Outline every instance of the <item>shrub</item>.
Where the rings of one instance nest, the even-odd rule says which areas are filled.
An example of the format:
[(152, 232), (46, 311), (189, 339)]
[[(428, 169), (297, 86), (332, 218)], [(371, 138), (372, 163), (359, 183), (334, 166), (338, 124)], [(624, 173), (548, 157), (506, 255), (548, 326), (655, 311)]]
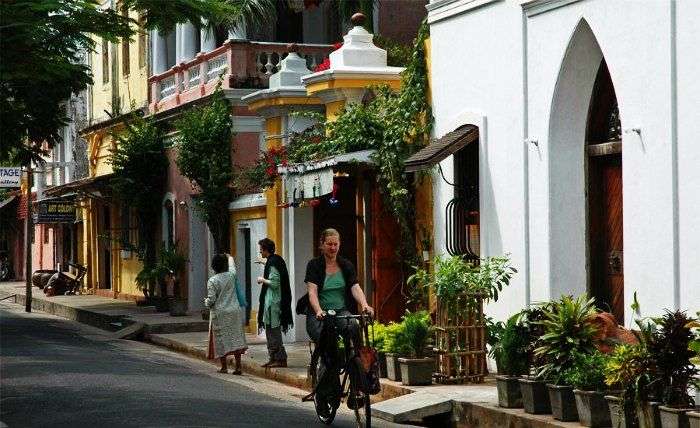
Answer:
[(403, 333), (405, 336), (411, 356), (419, 358), (423, 357), (425, 348), (429, 338), (430, 326), (430, 316), (425, 310), (412, 313), (407, 313), (403, 318)]
[(499, 341), (493, 348), (493, 354), (495, 358), (499, 374), (514, 376), (522, 375), (528, 373), (528, 362), (527, 358), (529, 341), (527, 328), (517, 322), (519, 314), (516, 314), (506, 322)]
[(574, 352), (571, 360), (571, 364), (562, 374), (562, 378), (565, 384), (570, 385), (579, 390), (592, 391), (603, 391), (606, 389), (605, 376), (605, 369), (607, 362), (607, 356), (596, 350), (591, 353), (586, 353)]

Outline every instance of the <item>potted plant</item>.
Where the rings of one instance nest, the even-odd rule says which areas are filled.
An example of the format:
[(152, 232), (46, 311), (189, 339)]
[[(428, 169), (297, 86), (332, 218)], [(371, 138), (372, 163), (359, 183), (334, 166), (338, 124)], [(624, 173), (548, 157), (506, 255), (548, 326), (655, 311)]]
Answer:
[(544, 329), (541, 322), (545, 317), (545, 311), (551, 307), (551, 303), (547, 302), (531, 306), (520, 313), (518, 321), (527, 330), (527, 361), (530, 375), (521, 377), (518, 381), (520, 385), (524, 409), (526, 413), (535, 414), (546, 414), (551, 413), (551, 405), (545, 381), (537, 376), (536, 367), (543, 364), (542, 357), (535, 352), (539, 338), (544, 334)]
[(424, 357), (425, 348), (429, 338), (430, 326), (430, 316), (425, 310), (412, 313), (408, 313), (402, 318), (403, 330), (410, 353), (409, 357), (399, 358), (401, 374), (401, 382), (405, 385), (428, 385), (432, 383), (432, 377), (435, 366), (433, 357)]
[(665, 313), (658, 323), (659, 328), (655, 331), (649, 344), (649, 351), (653, 359), (662, 394), (662, 405), (659, 407), (662, 427), (687, 427), (689, 423), (688, 411), (694, 410), (694, 400), (688, 392), (691, 385), (695, 382), (694, 378), (698, 373), (698, 369), (690, 360), (696, 356), (694, 351), (690, 349), (692, 341), (696, 340), (695, 334), (691, 328), (695, 320), (682, 311)]
[[(686, 325), (689, 328), (695, 333), (695, 339), (692, 340), (689, 345), (689, 350), (693, 351), (696, 355), (690, 361), (697, 366), (700, 365), (700, 311), (696, 313), (697, 317), (695, 320)], [(689, 424), (690, 428), (700, 428), (700, 410), (696, 411), (687, 412), (689, 419)], [(700, 397), (700, 381), (696, 375), (696, 398), (695, 402), (696, 406), (700, 401), (697, 397)]]
[(544, 319), (538, 322), (544, 327), (544, 334), (538, 340), (539, 345), (535, 351), (538, 356), (542, 357), (544, 363), (539, 369), (538, 377), (549, 380), (547, 387), (554, 419), (564, 421), (578, 421), (577, 409), (572, 386), (563, 380), (563, 373), (573, 365), (575, 353), (582, 353), (587, 354), (595, 351), (595, 338), (597, 329), (592, 320), (596, 313), (593, 299), (587, 299), (587, 295), (582, 295), (576, 298), (566, 295), (543, 310)]
[(640, 396), (638, 386), (646, 374), (649, 363), (649, 355), (644, 344), (635, 345), (623, 344), (614, 348), (607, 361), (604, 369), (605, 381), (607, 386), (618, 389), (622, 392), (617, 395), (610, 395), (604, 396), (608, 402), (611, 419), (613, 427), (630, 428), (639, 426), (640, 422), (636, 408), (642, 406), (642, 402), (638, 400)]
[(141, 270), (137, 275), (135, 279), (138, 288), (142, 290), (145, 298), (145, 305), (154, 305), (157, 312), (164, 312), (168, 311), (168, 302), (164, 297), (155, 295), (155, 284), (160, 280), (161, 276), (160, 272), (156, 265), (150, 266), (144, 265)]
[(181, 296), (180, 283), (179, 279), (184, 273), (187, 261), (186, 257), (179, 252), (177, 242), (167, 247), (162, 248), (159, 255), (159, 260), (156, 267), (161, 285), (161, 296), (167, 297), (169, 310), (171, 316), (182, 316), (186, 315), (187, 309), (187, 299)]
[(581, 425), (589, 427), (611, 427), (611, 420), (605, 395), (606, 388), (604, 371), (607, 360), (607, 356), (596, 350), (587, 354), (575, 352), (572, 366), (561, 375), (565, 383), (573, 386), (578, 416)]
[(398, 359), (409, 354), (409, 349), (405, 334), (404, 333), (404, 324), (392, 322), (385, 327), (384, 351), (386, 358), (387, 378), (394, 381), (401, 381), (401, 372)]
[(495, 360), (498, 374), (496, 378), (497, 382), (498, 402), (500, 407), (509, 408), (518, 408), (523, 406), (521, 390), (518, 381), (520, 377), (528, 373), (527, 354), (528, 340), (526, 327), (518, 323), (520, 313), (509, 318), (502, 329), (498, 328), (494, 336), (495, 341), (491, 353)]
[(377, 352), (378, 361), (379, 365), (380, 377), (387, 378), (387, 361), (385, 349), (386, 326), (377, 321), (374, 321), (372, 328), (373, 345)]

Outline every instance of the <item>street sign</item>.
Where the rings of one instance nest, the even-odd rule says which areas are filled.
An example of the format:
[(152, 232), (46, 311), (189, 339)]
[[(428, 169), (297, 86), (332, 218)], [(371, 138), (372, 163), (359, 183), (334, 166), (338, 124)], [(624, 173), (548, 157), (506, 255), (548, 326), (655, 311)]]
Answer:
[(20, 187), (21, 178), (22, 174), (21, 167), (0, 167), (0, 188), (16, 187)]
[(76, 218), (76, 209), (73, 202), (57, 201), (40, 201), (39, 200), (34, 222), (38, 224), (45, 223), (74, 223)]

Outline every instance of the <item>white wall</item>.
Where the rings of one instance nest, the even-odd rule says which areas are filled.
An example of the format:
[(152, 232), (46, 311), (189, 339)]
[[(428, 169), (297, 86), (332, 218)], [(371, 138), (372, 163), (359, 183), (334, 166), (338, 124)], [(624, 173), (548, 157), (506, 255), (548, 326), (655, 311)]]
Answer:
[(700, 217), (700, 50), (700, 27), (697, 22), (700, 15), (700, 3), (693, 0), (679, 0), (677, 4), (676, 16), (677, 22), (677, 80), (678, 120), (678, 170), (679, 206), (680, 306), (695, 311), (700, 310), (700, 227), (697, 222)]
[[(441, 136), (459, 126), (459, 116), (483, 117), (480, 145), (482, 255), (510, 254), (519, 274), (500, 302), (489, 307), (489, 313), (501, 318), (526, 304), (585, 290), (587, 278), (586, 260), (585, 171), (584, 142), (588, 103), (601, 53), (605, 57), (617, 95), (623, 130), (640, 127), (641, 133), (623, 132), (623, 178), (625, 305), (628, 324), (632, 294), (637, 290), (643, 314), (659, 314), (665, 308), (673, 308), (676, 293), (684, 309), (699, 309), (700, 232), (695, 223), (700, 213), (700, 156), (698, 114), (700, 33), (695, 23), (700, 16), (700, 5), (689, 0), (678, 1), (676, 16), (678, 122), (676, 139), (674, 132), (672, 2), (658, 0), (636, 3), (625, 1), (588, 0), (575, 2), (548, 2), (548, 6), (566, 5), (528, 16), (518, 2), (492, 2), (431, 24), (433, 102), (436, 136)], [(454, 191), (436, 175), (435, 220), (436, 250), (444, 251), (444, 208)], [(452, 180), (451, 158), (442, 163), (447, 180)], [(571, 41), (579, 25), (590, 25), (590, 31), (577, 33), (580, 40)], [(537, 140), (537, 145), (523, 143), (527, 139)], [(673, 150), (677, 140), (677, 161)]]

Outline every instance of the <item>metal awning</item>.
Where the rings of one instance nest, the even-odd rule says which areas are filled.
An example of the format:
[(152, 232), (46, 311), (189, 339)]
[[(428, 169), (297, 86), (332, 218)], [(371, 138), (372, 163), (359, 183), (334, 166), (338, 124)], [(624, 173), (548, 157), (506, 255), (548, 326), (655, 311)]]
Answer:
[[(61, 185), (54, 186), (46, 189), (44, 192), (45, 195), (53, 197), (65, 195), (72, 193), (77, 193), (89, 196), (94, 192), (98, 192), (102, 188), (110, 181), (115, 174), (111, 173), (93, 177), (89, 177), (74, 181)], [(102, 195), (95, 194), (96, 198)]]
[(4, 207), (5, 206), (14, 200), (16, 196), (14, 195), (12, 195), (6, 198), (7, 199), (0, 200), (0, 208)]
[(438, 139), (434, 140), (429, 144), (408, 158), (404, 163), (406, 172), (413, 172), (429, 168), (435, 165), (456, 152), (470, 143), (478, 140), (478, 127), (471, 125), (463, 125)]
[(286, 200), (293, 200), (315, 198), (331, 193), (333, 189), (333, 176), (342, 171), (347, 171), (354, 166), (374, 166), (371, 157), (375, 150), (364, 150), (355, 152), (336, 155), (324, 159), (278, 167), (278, 171), (282, 176)]

